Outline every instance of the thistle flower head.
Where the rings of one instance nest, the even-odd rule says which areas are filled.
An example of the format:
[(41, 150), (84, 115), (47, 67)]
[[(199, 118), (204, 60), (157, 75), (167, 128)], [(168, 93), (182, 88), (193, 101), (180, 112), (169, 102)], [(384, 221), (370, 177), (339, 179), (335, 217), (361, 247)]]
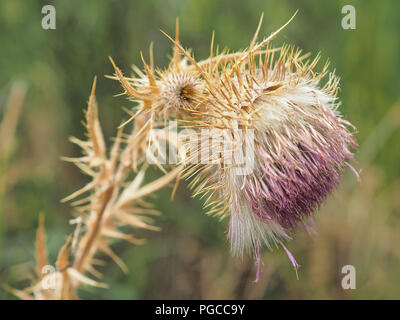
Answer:
[(160, 81), (160, 97), (159, 106), (163, 109), (172, 109), (174, 114), (181, 114), (196, 109), (199, 99), (202, 95), (203, 87), (195, 73), (185, 72), (187, 73), (170, 73), (164, 76)]
[[(272, 48), (269, 43), (290, 22), (260, 42), (256, 42), (262, 19), (248, 48), (241, 52), (229, 54), (225, 52), (213, 54), (213, 39), (209, 59), (198, 62), (180, 45), (178, 37), (169, 39), (174, 43), (174, 55), (169, 68), (156, 80), (145, 63), (146, 79), (128, 81), (116, 67), (116, 75), (128, 95), (140, 100), (138, 113), (157, 110), (165, 117), (173, 116), (198, 129), (223, 129), (229, 132), (225, 136), (233, 137), (230, 148), (218, 151), (219, 162), (212, 161), (215, 157), (209, 161), (187, 165), (184, 177), (192, 179), (191, 185), (195, 188), (195, 194), (206, 196), (205, 204), (210, 207), (209, 213), (230, 217), (228, 236), (231, 241), (231, 248), (234, 254), (241, 254), (245, 251), (249, 251), (259, 258), (260, 246), (265, 243), (269, 248), (279, 243), (288, 254), (294, 266), (299, 266), (282, 241), (290, 239), (291, 231), (303, 223), (307, 228), (312, 221), (313, 214), (338, 185), (344, 169), (350, 165), (356, 145), (351, 131), (352, 125), (343, 119), (338, 110), (339, 103), (337, 97), (339, 78), (328, 72), (328, 62), (319, 73), (315, 70), (320, 57), (310, 60), (308, 55), (292, 46)], [(242, 164), (225, 162), (232, 152), (242, 160), (252, 162), (251, 170), (245, 170)], [(246, 146), (245, 138), (235, 139), (235, 132), (239, 129), (245, 134), (252, 132), (251, 147)], [(144, 83), (157, 94), (143, 96), (140, 88)], [(197, 142), (190, 141), (191, 147), (200, 145), (203, 138), (199, 133)], [(204, 154), (203, 150), (197, 150), (191, 159)], [(322, 80), (326, 75), (328, 79), (323, 85)]]

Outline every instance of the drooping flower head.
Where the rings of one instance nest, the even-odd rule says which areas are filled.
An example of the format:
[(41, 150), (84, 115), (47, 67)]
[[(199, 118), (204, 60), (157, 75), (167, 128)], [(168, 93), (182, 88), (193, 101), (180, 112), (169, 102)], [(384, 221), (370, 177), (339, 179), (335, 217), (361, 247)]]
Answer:
[[(351, 131), (352, 125), (342, 118), (338, 110), (339, 104), (337, 96), (339, 79), (332, 73), (328, 73), (328, 62), (319, 73), (314, 70), (321, 56), (309, 61), (308, 56), (292, 46), (271, 49), (270, 42), (290, 21), (262, 42), (257, 43), (261, 22), (249, 47), (241, 52), (230, 54), (224, 52), (213, 55), (213, 40), (211, 47), (211, 56), (206, 60), (197, 63), (192, 55), (180, 45), (178, 35), (174, 41), (174, 56), (168, 69), (154, 76), (152, 62), (150, 68), (145, 64), (146, 73), (135, 79), (124, 78), (121, 72), (116, 67), (116, 74), (127, 94), (139, 101), (138, 113), (150, 114), (153, 121), (175, 118), (190, 126), (198, 129), (197, 141), (190, 140), (190, 148), (197, 146), (189, 159), (185, 159), (186, 177), (190, 177), (196, 194), (204, 193), (210, 214), (230, 217), (228, 235), (233, 253), (240, 255), (246, 251), (254, 254), (259, 262), (260, 247), (264, 244), (270, 247), (281, 243), (296, 269), (298, 264), (282, 242), (291, 238), (291, 232), (301, 224), (308, 228), (312, 225), (312, 215), (338, 185), (343, 171), (353, 158), (353, 151), (357, 146)], [(230, 148), (223, 147), (204, 160), (205, 151), (201, 149), (204, 129), (211, 130), (210, 140), (215, 136), (215, 129), (222, 131), (220, 136), (229, 141)], [(219, 140), (210, 147), (215, 148), (221, 145)], [(322, 79), (327, 75), (329, 79), (322, 85)], [(197, 157), (203, 160), (196, 163), (192, 160)]]

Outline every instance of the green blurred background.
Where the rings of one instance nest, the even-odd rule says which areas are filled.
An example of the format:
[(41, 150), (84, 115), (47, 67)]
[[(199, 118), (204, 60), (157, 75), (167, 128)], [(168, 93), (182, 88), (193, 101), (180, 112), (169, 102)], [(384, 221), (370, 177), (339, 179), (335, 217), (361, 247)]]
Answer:
[[(130, 272), (126, 275), (111, 261), (102, 270), (110, 289), (83, 288), (79, 296), (88, 299), (158, 299), (162, 298), (235, 299), (359, 299), (400, 298), (400, 129), (400, 82), (398, 78), (400, 67), (400, 1), (256, 1), (208, 0), (108, 1), (98, 0), (76, 1), (40, 1), (0, 0), (0, 123), (13, 89), (21, 87), (21, 81), (27, 88), (11, 153), (1, 155), (0, 178), (0, 284), (6, 283), (18, 288), (26, 287), (34, 269), (34, 241), (39, 212), (45, 212), (50, 260), (54, 262), (60, 247), (73, 228), (68, 222), (73, 215), (69, 204), (60, 204), (60, 199), (84, 184), (88, 180), (73, 165), (61, 161), (59, 156), (77, 156), (80, 151), (68, 142), (68, 136), (82, 137), (85, 131), (81, 123), (93, 76), (99, 76), (97, 92), (102, 126), (110, 143), (122, 118), (126, 116), (121, 107), (133, 107), (125, 97), (112, 97), (121, 91), (119, 84), (102, 76), (114, 72), (106, 56), (111, 55), (123, 71), (128, 72), (132, 63), (140, 66), (140, 49), (147, 57), (149, 42), (154, 41), (156, 66), (165, 67), (171, 52), (171, 44), (159, 30), (173, 34), (176, 16), (180, 19), (181, 39), (184, 46), (193, 48), (197, 59), (207, 58), (212, 30), (216, 31), (216, 44), (235, 50), (247, 47), (257, 26), (261, 13), (265, 14), (260, 36), (266, 36), (281, 26), (299, 8), (296, 18), (272, 44), (291, 43), (314, 55), (321, 50), (323, 60), (330, 57), (332, 66), (341, 77), (341, 111), (358, 129), (357, 139), (360, 145), (356, 168), (362, 170), (360, 183), (350, 171), (346, 173), (341, 186), (321, 209), (316, 218), (318, 234), (310, 237), (300, 229), (288, 246), (301, 266), (298, 281), (284, 250), (264, 251), (261, 280), (255, 285), (255, 266), (252, 259), (231, 258), (225, 234), (227, 222), (206, 216), (199, 200), (191, 198), (184, 185), (180, 186), (175, 201), (170, 202), (170, 189), (159, 191), (153, 201), (163, 214), (156, 222), (163, 230), (157, 233), (137, 231), (148, 239), (145, 245), (135, 247), (128, 243), (118, 243), (113, 246), (129, 267)], [(348, 264), (355, 266), (357, 274), (356, 290), (343, 290), (341, 286), (341, 267)], [(43, 30), (41, 26), (41, 7), (52, 3), (56, 8), (56, 30)], [(356, 30), (343, 30), (341, 7), (351, 3), (356, 9)], [(11, 295), (0, 288), (0, 299), (12, 299)]]

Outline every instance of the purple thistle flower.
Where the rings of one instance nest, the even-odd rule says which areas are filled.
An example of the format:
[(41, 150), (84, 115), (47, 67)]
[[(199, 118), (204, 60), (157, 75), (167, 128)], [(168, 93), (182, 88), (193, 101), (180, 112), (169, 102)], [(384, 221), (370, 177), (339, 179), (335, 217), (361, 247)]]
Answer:
[[(233, 254), (240, 255), (247, 251), (253, 254), (258, 266), (258, 278), (261, 264), (260, 257), (262, 244), (270, 247), (281, 245), (288, 255), (296, 271), (299, 266), (290, 252), (284, 245), (284, 241), (291, 240), (291, 232), (301, 224), (309, 231), (313, 230), (313, 214), (339, 184), (345, 168), (349, 167), (357, 174), (350, 164), (357, 145), (350, 130), (353, 126), (342, 118), (338, 110), (339, 104), (337, 97), (339, 79), (332, 73), (328, 73), (328, 62), (319, 73), (315, 69), (320, 57), (308, 61), (308, 55), (292, 46), (285, 46), (275, 49), (268, 47), (271, 41), (292, 19), (282, 27), (257, 44), (257, 38), (261, 25), (261, 21), (247, 50), (229, 54), (223, 52), (213, 57), (213, 39), (210, 58), (197, 63), (191, 54), (179, 44), (178, 32), (175, 40), (167, 36), (174, 44), (174, 53), (169, 68), (158, 77), (154, 73), (154, 65), (145, 66), (146, 74), (139, 79), (126, 79), (116, 67), (116, 73), (126, 92), (135, 99), (140, 101), (138, 111), (132, 118), (142, 113), (149, 117), (149, 127), (156, 127), (157, 122), (176, 117), (184, 125), (201, 130), (205, 128), (226, 130), (225, 136), (235, 137), (235, 131), (252, 132), (251, 148), (247, 148), (246, 136), (233, 140), (231, 150), (217, 150), (217, 163), (214, 154), (205, 165), (203, 157), (201, 163), (192, 161), (207, 153), (196, 149), (203, 137), (198, 136), (198, 141), (189, 140), (187, 149), (196, 151), (182, 163), (186, 166), (183, 178), (191, 177), (195, 195), (202, 194), (206, 197), (205, 205), (211, 208), (208, 213), (230, 218), (228, 234)], [(232, 151), (246, 165), (227, 162)], [(320, 83), (326, 74), (329, 80), (324, 84)], [(250, 162), (251, 171), (245, 167)]]

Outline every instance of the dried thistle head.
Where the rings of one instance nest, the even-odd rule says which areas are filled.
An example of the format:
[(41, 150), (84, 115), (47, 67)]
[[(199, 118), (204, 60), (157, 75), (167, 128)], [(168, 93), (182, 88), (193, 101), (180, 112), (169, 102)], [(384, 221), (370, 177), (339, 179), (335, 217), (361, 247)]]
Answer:
[[(344, 169), (353, 158), (353, 151), (357, 146), (351, 131), (352, 125), (343, 119), (338, 110), (339, 103), (337, 97), (339, 78), (328, 71), (328, 63), (317, 73), (316, 66), (320, 57), (310, 60), (308, 55), (290, 45), (271, 49), (270, 42), (290, 22), (260, 42), (256, 42), (262, 19), (248, 48), (241, 52), (229, 54), (225, 52), (214, 54), (212, 39), (210, 58), (198, 63), (179, 43), (178, 28), (175, 40), (167, 36), (174, 43), (174, 55), (167, 70), (154, 73), (152, 57), (150, 67), (144, 62), (145, 72), (141, 72), (136, 68), (137, 77), (126, 79), (115, 65), (116, 76), (129, 96), (138, 102), (137, 114), (149, 114), (152, 121), (176, 118), (184, 125), (199, 129), (198, 139), (190, 147), (199, 146), (201, 138), (200, 130), (206, 128), (228, 130), (223, 135), (231, 137), (231, 148), (218, 151), (219, 163), (211, 160), (206, 164), (187, 161), (185, 177), (191, 177), (195, 192), (207, 196), (206, 205), (211, 207), (209, 213), (230, 217), (229, 236), (233, 253), (241, 255), (245, 250), (259, 257), (261, 244), (270, 247), (281, 243), (296, 269), (298, 265), (282, 241), (289, 239), (292, 230), (302, 223), (308, 230), (312, 224), (312, 215), (338, 185)], [(226, 161), (233, 153), (240, 155), (241, 160), (252, 162), (250, 171), (238, 164)], [(252, 137), (251, 147), (246, 149), (243, 137), (235, 140), (235, 133), (238, 129)], [(190, 160), (203, 155), (204, 151), (196, 149)], [(322, 80), (327, 74), (329, 79), (322, 85)]]

